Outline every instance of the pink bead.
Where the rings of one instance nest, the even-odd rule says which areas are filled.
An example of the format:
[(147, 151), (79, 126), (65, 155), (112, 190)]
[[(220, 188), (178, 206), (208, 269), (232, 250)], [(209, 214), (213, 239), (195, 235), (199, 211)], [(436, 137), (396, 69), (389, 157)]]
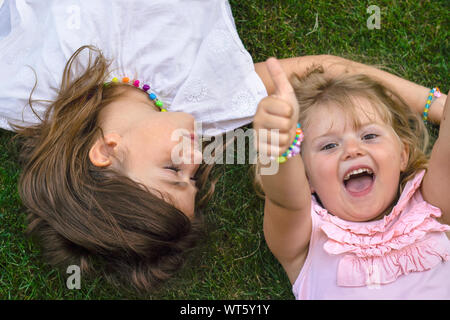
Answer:
[(133, 83), (133, 84), (135, 87), (139, 87), (139, 82), (140, 84), (139, 80), (135, 80)]
[(297, 146), (293, 146), (292, 149), (293, 154), (298, 154), (300, 152), (300, 148)]

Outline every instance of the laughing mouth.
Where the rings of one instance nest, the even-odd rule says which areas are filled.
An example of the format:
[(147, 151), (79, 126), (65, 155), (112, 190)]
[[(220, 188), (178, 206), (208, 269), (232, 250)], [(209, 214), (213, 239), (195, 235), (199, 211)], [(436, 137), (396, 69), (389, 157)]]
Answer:
[(373, 171), (369, 168), (365, 167), (366, 168), (360, 168), (348, 171), (344, 177), (343, 183), (346, 190), (349, 193), (353, 196), (361, 196), (369, 193), (373, 186), (375, 179), (375, 175)]

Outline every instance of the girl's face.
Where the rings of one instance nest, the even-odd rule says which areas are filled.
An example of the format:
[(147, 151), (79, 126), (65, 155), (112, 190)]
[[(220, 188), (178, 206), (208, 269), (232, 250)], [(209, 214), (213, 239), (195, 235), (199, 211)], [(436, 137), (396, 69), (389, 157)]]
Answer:
[[(143, 91), (127, 89), (121, 97), (104, 108), (100, 116), (101, 126), (104, 132), (105, 142), (98, 140), (91, 149), (89, 156), (95, 166), (105, 166), (112, 165), (121, 168), (133, 180), (139, 182), (152, 189), (170, 195), (172, 204), (189, 217), (193, 217), (197, 190), (194, 176), (202, 160), (202, 154), (198, 147), (194, 130), (194, 118), (187, 113), (175, 112), (161, 112)], [(184, 142), (184, 152), (175, 153), (178, 157), (172, 156), (172, 150), (181, 150)], [(178, 159), (184, 163), (177, 164)], [(117, 158), (121, 161), (120, 165)]]
[(302, 146), (302, 156), (312, 192), (316, 192), (325, 208), (331, 213), (345, 220), (352, 221), (367, 221), (378, 218), (395, 199), (399, 185), (400, 172), (405, 169), (408, 161), (408, 152), (391, 126), (383, 122), (378, 112), (366, 99), (354, 99), (358, 107), (356, 116), (362, 126), (355, 128), (353, 121), (341, 108), (333, 105), (317, 107), (312, 113), (304, 130), (305, 136)]

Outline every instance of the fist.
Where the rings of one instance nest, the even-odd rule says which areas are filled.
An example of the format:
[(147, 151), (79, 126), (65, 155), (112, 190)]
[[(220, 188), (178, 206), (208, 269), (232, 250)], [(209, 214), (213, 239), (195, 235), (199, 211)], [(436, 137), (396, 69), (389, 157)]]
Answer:
[(261, 100), (258, 106), (253, 122), (253, 127), (256, 133), (255, 146), (260, 156), (267, 156), (276, 158), (288, 149), (295, 137), (296, 125), (298, 121), (299, 109), (298, 103), (293, 89), (286, 75), (277, 59), (273, 58), (269, 58), (266, 62), (267, 69), (275, 87), (275, 93)]

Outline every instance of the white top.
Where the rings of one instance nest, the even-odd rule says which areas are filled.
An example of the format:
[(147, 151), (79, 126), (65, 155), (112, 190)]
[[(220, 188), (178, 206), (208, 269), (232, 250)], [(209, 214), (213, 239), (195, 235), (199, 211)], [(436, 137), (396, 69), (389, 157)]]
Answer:
[[(65, 65), (72, 54), (83, 45), (91, 44), (100, 48), (107, 59), (112, 59), (111, 76), (135, 78), (151, 86), (151, 91), (157, 94), (169, 111), (183, 111), (191, 114), (202, 124), (203, 134), (209, 136), (223, 133), (251, 122), (258, 103), (267, 93), (261, 80), (255, 72), (252, 59), (239, 38), (227, 0), (131, 0), (45, 0), (6, 0), (0, 8), (0, 128), (11, 130), (6, 120), (23, 125), (33, 124), (39, 121), (27, 104), (29, 96), (36, 80), (34, 73), (30, 66), (37, 72), (37, 86), (31, 98), (51, 100), (56, 97), (56, 91), (60, 84)], [(36, 103), (32, 106), (41, 116), (48, 104)]]

